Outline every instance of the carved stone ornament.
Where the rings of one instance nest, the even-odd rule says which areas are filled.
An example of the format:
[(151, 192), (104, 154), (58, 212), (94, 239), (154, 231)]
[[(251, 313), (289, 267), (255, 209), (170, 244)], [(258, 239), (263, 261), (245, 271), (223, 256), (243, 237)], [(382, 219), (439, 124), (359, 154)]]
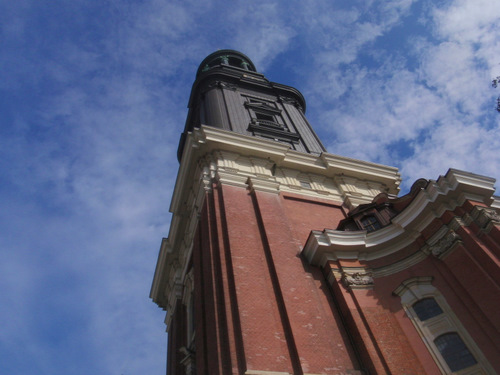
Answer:
[(206, 166), (203, 168), (202, 177), (202, 181), (204, 188), (205, 191), (211, 191), (212, 189), (211, 184), (212, 180), (210, 170), (208, 166)]
[(444, 236), (438, 242), (438, 243), (431, 247), (430, 250), (433, 255), (437, 257), (439, 257), (449, 250), (456, 241), (461, 240), (460, 236), (455, 232), (451, 230)]
[(374, 281), (371, 273), (364, 273), (358, 272), (350, 274), (343, 272), (341, 280), (345, 287), (358, 288), (369, 287), (373, 285)]
[(184, 346), (179, 349), (179, 352), (183, 354), (184, 358), (181, 361), (181, 365), (182, 363), (185, 367), (185, 373), (188, 375), (192, 375), (196, 374), (195, 357), (195, 351), (190, 348)]
[(214, 180), (216, 176), (217, 166), (215, 162), (207, 162), (205, 165), (201, 166), (202, 171), (201, 178), (202, 183), (205, 191), (212, 191), (212, 183)]
[(221, 88), (229, 89), (234, 91), (235, 90), (239, 87), (235, 84), (230, 83), (222, 81), (214, 81), (216, 82), (212, 82), (207, 86), (210, 88), (216, 87)]
[(479, 227), (483, 228), (486, 227), (489, 222), (492, 221), (498, 224), (500, 224), (500, 215), (493, 209), (482, 208), (478, 208), (479, 212), (479, 214), (477, 217), (476, 221)]

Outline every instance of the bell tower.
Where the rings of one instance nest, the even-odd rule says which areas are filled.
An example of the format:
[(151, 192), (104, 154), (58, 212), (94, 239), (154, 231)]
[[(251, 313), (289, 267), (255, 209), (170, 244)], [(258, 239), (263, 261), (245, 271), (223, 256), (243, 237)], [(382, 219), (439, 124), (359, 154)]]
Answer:
[(351, 206), (369, 202), (379, 193), (397, 194), (400, 179), (397, 169), (328, 154), (305, 117), (306, 103), (301, 93), (294, 88), (269, 81), (244, 54), (231, 50), (220, 50), (205, 58), (198, 69), (188, 105), (189, 111), (178, 149), (180, 166), (170, 209), (173, 214), (169, 236), (163, 239), (150, 297), (167, 312), (165, 321), (168, 333), (167, 374), (309, 374), (330, 373), (361, 374), (362, 360), (333, 299), (320, 269), (309, 265), (300, 254), (311, 230), (337, 226)]
[(293, 150), (317, 155), (326, 151), (305, 117), (305, 100), (299, 91), (291, 87), (271, 82), (260, 73), (256, 72), (255, 66), (249, 58), (240, 52), (229, 50), (219, 50), (205, 58), (197, 71), (189, 102), (189, 113), (179, 146), (178, 158), (181, 160), (186, 137), (194, 129), (204, 125), (244, 135), (253, 136), (275, 141), (288, 146)]
[[(491, 375), (500, 370), (498, 304), (500, 300), (498, 261), (491, 255), (500, 249), (500, 198), (493, 196), (493, 179), (453, 169), (437, 180), (418, 180), (408, 194), (398, 198), (400, 176), (396, 168), (327, 153), (305, 116), (306, 103), (298, 89), (269, 81), (242, 52), (221, 49), (205, 58), (198, 69), (189, 100), (189, 111), (178, 149), (179, 169), (170, 209), (172, 216), (169, 235), (162, 241), (150, 296), (166, 313), (165, 321), (168, 333), (167, 374), (309, 375), (322, 374), (423, 374), (454, 373), (455, 369)], [(482, 280), (492, 298), (486, 298), (481, 284), (473, 280)], [(467, 361), (455, 361), (466, 348)]]

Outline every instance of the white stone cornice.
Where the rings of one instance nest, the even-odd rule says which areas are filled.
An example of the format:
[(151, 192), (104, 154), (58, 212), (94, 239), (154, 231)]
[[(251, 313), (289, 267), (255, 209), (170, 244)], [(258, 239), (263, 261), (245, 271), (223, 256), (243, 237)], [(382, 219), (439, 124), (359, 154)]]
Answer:
[[(248, 136), (211, 127), (203, 126), (199, 129), (195, 129), (192, 136), (188, 136), (188, 144), (192, 149), (195, 142), (200, 149), (203, 143), (205, 153), (215, 150), (223, 150), (249, 156), (260, 157), (273, 162), (279, 167), (296, 169), (306, 173), (314, 173), (325, 176), (332, 177), (338, 175), (349, 177), (368, 183), (378, 183), (383, 185), (382, 191), (393, 194), (397, 193), (400, 180), (400, 176), (396, 168), (325, 153), (318, 156), (291, 150), (289, 146), (281, 143), (256, 137)], [(189, 155), (194, 153), (185, 153)]]
[[(493, 194), (495, 190), (494, 185), (496, 180), (492, 178), (454, 169), (450, 169), (445, 176), (441, 176), (436, 183), (441, 186), (448, 186), (454, 193), (453, 195), (458, 201), (461, 196), (463, 198), (459, 202), (461, 205), (465, 199), (469, 199), (479, 201), (483, 201), (487, 197), (485, 204), (490, 205), (494, 200)], [(447, 190), (442, 189), (442, 194), (447, 194)]]
[[(321, 157), (328, 169), (334, 173), (332, 174), (348, 175), (352, 175), (362, 179), (379, 182), (386, 185), (386, 192), (392, 194), (397, 194), (399, 190), (399, 185), (401, 181), (401, 178), (397, 168), (383, 165), (349, 158), (337, 155), (323, 153)], [(347, 170), (350, 173), (346, 173)]]
[[(187, 135), (170, 207), (173, 214), (169, 235), (162, 245), (151, 292), (151, 298), (163, 308), (167, 308), (168, 296), (172, 293), (173, 261), (178, 261), (181, 272), (186, 272), (192, 248), (193, 237), (205, 197), (210, 193), (214, 183), (276, 193), (291, 192), (298, 195), (329, 200), (337, 204), (348, 204), (351, 208), (361, 203), (368, 203), (378, 194), (384, 192), (394, 194), (398, 189), (400, 178), (396, 168), (366, 162), (330, 154), (314, 155), (299, 152), (282, 143), (222, 130), (214, 127), (200, 126)], [(316, 249), (325, 248), (320, 239)]]
[(220, 149), (242, 153), (252, 154), (258, 156), (266, 156), (278, 160), (283, 160), (289, 150), (289, 146), (278, 142), (261, 138), (249, 136), (245, 136), (238, 133), (223, 130), (207, 126), (203, 126), (200, 128), (195, 130), (195, 131), (207, 146), (207, 151), (216, 150)]
[[(446, 210), (454, 210), (463, 196), (474, 197), (476, 201), (488, 204), (496, 200), (492, 196), (495, 180), (490, 178), (455, 170), (449, 170), (445, 177), (440, 177), (437, 182), (430, 181), (425, 190), (420, 191), (407, 208), (394, 218), (389, 226), (370, 233), (363, 231), (341, 231), (326, 229), (322, 232), (312, 231), (302, 252), (311, 264), (323, 266), (327, 259), (348, 259), (371, 260), (390, 255), (405, 248), (415, 241), (423, 230), (436, 218), (440, 218)], [(451, 252), (460, 239), (449, 231), (459, 226), (469, 225), (472, 221), (472, 217), (464, 214), (463, 218), (455, 217), (445, 229), (440, 230), (428, 242), (427, 251), (421, 251), (409, 257), (405, 261), (383, 268), (374, 271), (376, 276), (389, 274), (397, 269), (408, 267), (424, 259), (431, 252), (441, 259)]]
[[(421, 217), (424, 210), (427, 206), (429, 202), (433, 202), (436, 198), (437, 194), (437, 190), (434, 189), (434, 184), (433, 186), (430, 182), (429, 187), (430, 192), (426, 190), (420, 192), (417, 195), (406, 209), (394, 218), (392, 219), (392, 223), (402, 228), (407, 227), (411, 223), (415, 222), (415, 219), (420, 216)], [(428, 212), (426, 216), (427, 216), (426, 221), (423, 225), (427, 226), (429, 222), (435, 218), (434, 212)]]
[(242, 175), (240, 175), (236, 173), (228, 172), (221, 170), (219, 170), (217, 174), (217, 178), (220, 183), (227, 185), (244, 188), (246, 189), (247, 187), (248, 176)]
[(153, 282), (150, 293), (150, 298), (161, 307), (166, 308), (166, 304), (167, 302), (164, 297), (162, 291), (166, 283), (164, 270), (166, 266), (168, 249), (167, 250), (168, 243), (168, 239), (163, 237), (161, 244), (159, 255), (155, 271)]
[(302, 165), (306, 167), (311, 172), (320, 172), (325, 170), (328, 167), (318, 155), (308, 154), (291, 150), (286, 153), (285, 163), (292, 165)]
[(254, 177), (249, 177), (248, 180), (248, 186), (251, 191), (260, 191), (277, 194), (280, 190), (279, 191), (280, 184), (277, 182), (273, 180)]
[(500, 209), (500, 196), (492, 196), (493, 201), (490, 206), (492, 208), (496, 209)]
[(489, 190), (492, 194), (495, 190), (494, 187), (495, 179), (490, 177), (479, 175), (472, 173), (455, 169), (450, 169), (446, 175), (438, 180), (444, 179), (451, 185), (455, 188), (460, 184), (469, 186), (474, 188), (475, 191)]

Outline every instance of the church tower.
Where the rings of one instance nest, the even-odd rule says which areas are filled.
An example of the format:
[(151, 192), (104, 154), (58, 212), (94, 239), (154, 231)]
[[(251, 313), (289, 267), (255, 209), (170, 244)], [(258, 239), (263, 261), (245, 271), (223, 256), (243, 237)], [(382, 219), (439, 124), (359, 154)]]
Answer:
[[(231, 50), (220, 50), (205, 58), (198, 69), (189, 101), (189, 112), (178, 150), (179, 170), (170, 209), (173, 215), (168, 238), (163, 238), (150, 296), (165, 311), (168, 336), (167, 374), (298, 374), (438, 374), (442, 373), (485, 374), (500, 372), (498, 302), (500, 298), (498, 263), (500, 244), (500, 199), (494, 196), (493, 179), (452, 169), (437, 181), (418, 180), (408, 195), (397, 198), (400, 177), (396, 168), (365, 162), (327, 153), (305, 116), (306, 103), (298, 89), (269, 81), (244, 54)], [(483, 276), (492, 300), (477, 298), (478, 286), (471, 280)], [(452, 340), (468, 357), (458, 364), (449, 361)], [(469, 266), (469, 275), (463, 279), (464, 263), (472, 254), (482, 260)], [(474, 323), (474, 313), (481, 312), (481, 318)]]

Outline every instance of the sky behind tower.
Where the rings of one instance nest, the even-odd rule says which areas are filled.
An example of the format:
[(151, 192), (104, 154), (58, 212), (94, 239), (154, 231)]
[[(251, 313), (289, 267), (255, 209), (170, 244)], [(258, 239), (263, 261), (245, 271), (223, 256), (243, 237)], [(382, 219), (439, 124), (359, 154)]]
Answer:
[(200, 61), (217, 49), (235, 49), (247, 55), (268, 79), (300, 89), (307, 101), (307, 117), (329, 152), (399, 167), (405, 192), (417, 178), (436, 179), (451, 167), (500, 178), (500, 115), (494, 110), (499, 90), (491, 89), (491, 79), (500, 75), (500, 16), (497, 0), (386, 0), (236, 1), (33, 0), (0, 0), (0, 284), (1, 295), (0, 374), (107, 374), (165, 374), (166, 338), (163, 313), (148, 297), (161, 239), (168, 235), (170, 216), (168, 209), (178, 167), (176, 149), (185, 121), (190, 90)]

